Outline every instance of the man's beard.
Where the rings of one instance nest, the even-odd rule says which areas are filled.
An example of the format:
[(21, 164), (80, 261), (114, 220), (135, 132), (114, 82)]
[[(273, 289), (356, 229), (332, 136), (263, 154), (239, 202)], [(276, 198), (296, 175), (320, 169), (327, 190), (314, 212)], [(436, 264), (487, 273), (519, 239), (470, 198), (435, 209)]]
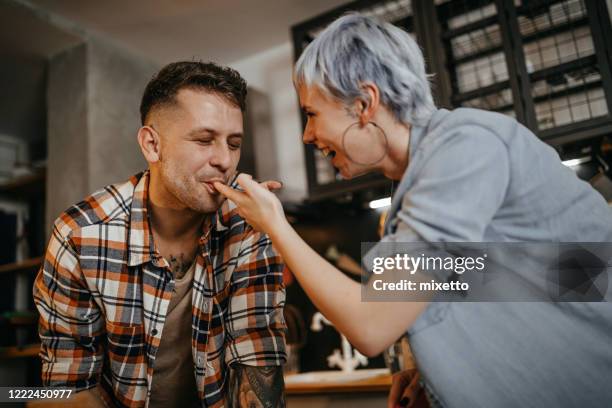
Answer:
[(217, 211), (225, 198), (220, 194), (211, 194), (202, 183), (205, 180), (212, 178), (226, 178), (220, 174), (210, 175), (194, 175), (182, 174), (176, 167), (162, 161), (161, 172), (161, 179), (166, 189), (180, 202), (184, 205), (193, 210), (200, 213), (212, 213)]

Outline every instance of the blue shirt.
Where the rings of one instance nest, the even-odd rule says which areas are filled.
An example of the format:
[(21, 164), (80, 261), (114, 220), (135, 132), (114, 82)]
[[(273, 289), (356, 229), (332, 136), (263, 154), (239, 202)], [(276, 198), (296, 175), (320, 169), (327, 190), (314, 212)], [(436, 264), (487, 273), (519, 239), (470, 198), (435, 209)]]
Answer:
[[(515, 120), (504, 115), (473, 109), (462, 108), (451, 111), (441, 109), (435, 112), (426, 126), (411, 128), (409, 164), (394, 196), (382, 242), (612, 242), (612, 213), (602, 196), (563, 165), (556, 151)], [(612, 303), (545, 303), (491, 303), (432, 302), (408, 331), (412, 350), (427, 386), (444, 407), (612, 407)]]

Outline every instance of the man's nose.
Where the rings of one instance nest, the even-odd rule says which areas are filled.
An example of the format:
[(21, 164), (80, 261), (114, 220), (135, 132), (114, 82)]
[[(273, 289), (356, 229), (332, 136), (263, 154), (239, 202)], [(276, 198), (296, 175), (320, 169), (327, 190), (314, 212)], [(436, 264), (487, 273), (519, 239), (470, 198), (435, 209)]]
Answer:
[(224, 172), (230, 168), (232, 164), (232, 160), (231, 153), (229, 148), (225, 143), (216, 145), (210, 161), (211, 165), (218, 168)]

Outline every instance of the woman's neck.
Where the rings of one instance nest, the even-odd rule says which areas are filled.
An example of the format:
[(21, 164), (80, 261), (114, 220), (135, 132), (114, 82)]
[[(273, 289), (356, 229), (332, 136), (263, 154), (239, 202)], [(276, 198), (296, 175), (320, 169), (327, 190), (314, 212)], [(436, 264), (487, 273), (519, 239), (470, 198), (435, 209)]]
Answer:
[(411, 126), (403, 124), (393, 121), (386, 125), (385, 130), (387, 137), (388, 148), (387, 159), (383, 161), (381, 170), (385, 177), (394, 180), (400, 180), (405, 172), (409, 162), (409, 149)]

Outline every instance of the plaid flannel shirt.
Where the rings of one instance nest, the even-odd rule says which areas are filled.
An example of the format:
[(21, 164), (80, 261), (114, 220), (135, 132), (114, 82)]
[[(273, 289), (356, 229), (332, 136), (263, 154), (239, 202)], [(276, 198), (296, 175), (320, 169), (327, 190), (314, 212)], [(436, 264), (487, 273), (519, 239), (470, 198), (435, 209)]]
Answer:
[[(70, 387), (80, 390), (91, 388), (100, 382), (117, 406), (146, 407), (151, 387), (156, 351), (159, 347), (167, 311), (174, 285), (174, 279), (167, 262), (155, 249), (147, 214), (148, 170), (121, 184), (108, 186), (65, 211), (55, 222), (43, 265), (35, 280), (33, 292), (36, 305), (40, 313), (39, 332), (41, 340), (42, 378), (44, 385)], [(282, 365), (285, 360), (285, 323), (283, 316), (285, 290), (282, 280), (283, 263), (266, 235), (254, 231), (237, 213), (232, 203), (226, 200), (213, 219), (210, 228), (200, 239), (193, 284), (192, 307), (192, 350), (196, 382), (202, 406), (220, 406), (224, 404), (229, 364), (236, 363), (259, 366)]]

